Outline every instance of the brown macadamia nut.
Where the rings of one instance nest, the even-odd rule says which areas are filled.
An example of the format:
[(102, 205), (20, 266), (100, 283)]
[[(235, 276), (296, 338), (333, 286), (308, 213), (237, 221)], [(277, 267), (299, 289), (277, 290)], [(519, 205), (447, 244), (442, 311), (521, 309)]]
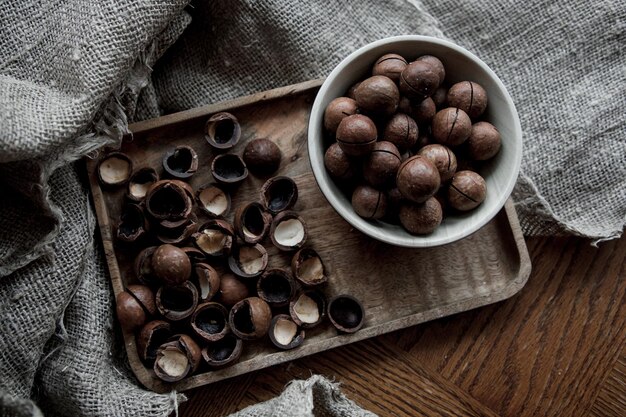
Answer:
[(338, 97), (329, 103), (325, 110), (324, 117), (324, 127), (329, 133), (334, 134), (338, 127), (340, 122), (346, 117), (357, 113), (357, 104), (354, 99), (346, 97)]
[(348, 116), (341, 121), (338, 127), (336, 136), (338, 144), (345, 153), (350, 156), (360, 156), (368, 154), (374, 147), (377, 137), (377, 130), (375, 124), (369, 117), (358, 114)]
[(441, 179), (438, 171), (434, 164), (422, 156), (416, 155), (403, 162), (398, 171), (396, 179), (396, 184), (403, 197), (412, 201), (420, 203), (426, 200), (436, 193), (440, 185)]
[(431, 197), (423, 203), (403, 202), (400, 207), (399, 214), (399, 219), (403, 227), (411, 234), (422, 235), (431, 233), (441, 224), (443, 216), (442, 208), (438, 200), (434, 197)]
[(431, 65), (439, 77), (439, 82), (442, 83), (445, 79), (446, 71), (445, 73), (445, 68), (441, 60), (436, 57), (432, 55), (423, 55), (416, 59), (417, 61), (425, 62)]
[(484, 179), (478, 174), (472, 171), (459, 171), (455, 174), (448, 190), (448, 201), (451, 207), (460, 211), (467, 211), (473, 209), (482, 203), (486, 196), (486, 184)]
[(360, 81), (358, 82), (357, 82), (350, 87), (346, 93), (346, 97), (353, 99), (355, 99), (355, 92), (358, 87), (361, 83), (361, 81)]
[(474, 119), (482, 115), (486, 108), (488, 103), (487, 93), (481, 85), (475, 82), (467, 81), (462, 81), (451, 86), (447, 94), (447, 100), (448, 106), (460, 108), (468, 114), (470, 118)]
[(437, 110), (439, 110), (445, 107), (448, 90), (445, 86), (439, 86), (431, 98), (433, 99), (433, 100)]
[(397, 148), (393, 143), (386, 141), (381, 141), (376, 143), (372, 152), (367, 156), (363, 162), (363, 177), (369, 184), (376, 188), (383, 188), (392, 183), (394, 179), (401, 162), (401, 157)]
[(406, 97), (402, 97), (399, 102), (398, 111), (406, 114), (413, 118), (420, 126), (430, 122), (436, 113), (436, 107), (434, 101), (430, 97), (415, 103), (410, 100)]
[(451, 107), (438, 111), (432, 121), (432, 135), (436, 142), (449, 146), (456, 146), (461, 144), (467, 140), (471, 132), (471, 121), (469, 117), (462, 109)]
[(414, 61), (408, 65), (401, 73), (399, 86), (402, 94), (412, 99), (421, 100), (432, 95), (440, 84), (440, 79), (438, 69), (434, 68), (432, 64), (424, 61)]
[(352, 205), (356, 213), (360, 216), (367, 219), (379, 219), (383, 217), (385, 213), (387, 205), (387, 197), (384, 193), (368, 185), (361, 185), (354, 190), (351, 201), (352, 201)]
[(442, 182), (448, 181), (455, 174), (457, 167), (457, 162), (455, 154), (446, 146), (437, 144), (424, 146), (418, 153), (418, 154), (431, 161), (437, 169), (440, 175)]
[(389, 78), (395, 82), (399, 81), (400, 74), (404, 69), (407, 65), (407, 61), (400, 55), (391, 53), (384, 55), (377, 60), (373, 67), (372, 71), (372, 75), (381, 75), (385, 76)]
[(391, 142), (397, 147), (400, 152), (403, 152), (411, 148), (416, 142), (419, 132), (417, 124), (411, 117), (403, 113), (397, 113), (390, 118), (384, 129), (383, 136), (383, 140)]
[(355, 99), (359, 109), (366, 113), (377, 116), (387, 116), (391, 115), (396, 111), (400, 98), (400, 94), (397, 86), (390, 78), (380, 75), (376, 75), (364, 80), (355, 91)]
[(501, 138), (498, 130), (491, 124), (487, 122), (477, 122), (472, 127), (470, 136), (466, 142), (469, 155), (473, 159), (482, 161), (490, 159), (496, 155), (499, 151), (501, 146)]
[(263, 138), (259, 138), (251, 141), (245, 147), (242, 157), (248, 169), (255, 174), (264, 176), (274, 173), (279, 167), (282, 158), (282, 154), (278, 146), (270, 140)]
[(341, 148), (338, 143), (334, 143), (326, 150), (324, 157), (324, 164), (331, 176), (340, 181), (349, 181), (354, 178), (355, 174), (354, 164), (353, 163)]

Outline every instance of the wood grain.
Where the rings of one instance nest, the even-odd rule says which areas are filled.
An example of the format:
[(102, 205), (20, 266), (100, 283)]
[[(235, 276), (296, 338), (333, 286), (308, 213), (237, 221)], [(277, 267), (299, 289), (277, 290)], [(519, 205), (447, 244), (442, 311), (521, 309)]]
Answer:
[[(130, 126), (133, 134), (125, 139), (121, 150), (133, 159), (135, 169), (150, 166), (161, 172), (162, 154), (178, 145), (190, 145), (197, 151), (200, 163), (198, 171), (188, 182), (195, 188), (212, 181), (209, 167), (214, 154), (204, 139), (203, 128), (208, 116), (216, 111), (229, 110), (239, 119), (242, 129), (242, 138), (232, 152), (241, 154), (247, 142), (253, 138), (262, 137), (275, 141), (284, 155), (277, 175), (287, 175), (295, 180), (299, 189), (299, 200), (294, 208), (308, 224), (310, 240), (306, 243), (318, 251), (328, 267), (331, 283), (325, 290), (327, 298), (345, 292), (359, 298), (365, 307), (365, 326), (353, 335), (338, 335), (328, 324), (307, 332), (305, 343), (297, 349), (279, 353), (265, 340), (246, 344), (240, 362), (224, 369), (209, 372), (205, 370), (176, 384), (166, 384), (155, 378), (153, 372), (142, 365), (137, 356), (133, 334), (124, 334), (130, 364), (139, 380), (154, 391), (184, 390), (246, 373), (448, 315), (496, 302), (511, 296), (523, 287), (530, 272), (530, 263), (515, 211), (510, 200), (500, 213), (482, 229), (465, 239), (443, 247), (422, 249), (398, 248), (375, 241), (356, 231), (335, 212), (326, 201), (317, 186), (310, 170), (306, 144), (308, 119), (312, 102), (320, 82), (315, 81), (258, 94), (254, 96), (183, 112)], [(126, 284), (137, 282), (131, 268), (138, 248), (124, 248), (112, 242), (112, 227), (119, 217), (125, 189), (101, 191), (95, 173), (96, 161), (91, 161), (88, 166), (93, 195), (115, 294), (121, 292)], [(259, 199), (259, 189), (265, 180), (250, 176), (232, 195), (233, 207)], [(280, 252), (266, 241), (271, 267), (284, 267), (290, 264), (290, 255)], [(199, 212), (200, 221), (206, 219)]]
[[(381, 387), (380, 361), (373, 354), (354, 361), (353, 350), (365, 344), (364, 350), (377, 349), (397, 352), (386, 356), (384, 368), (394, 367), (409, 386), (414, 383), (413, 370), (422, 368), (421, 374), (446, 391), (451, 384), (461, 390), (459, 396), (472, 398), (502, 416), (577, 416), (622, 417), (626, 415), (626, 236), (619, 240), (602, 244), (599, 249), (593, 248), (587, 240), (572, 238), (531, 238), (529, 244), (534, 269), (528, 283), (520, 293), (503, 302), (405, 329), (351, 346), (339, 348), (296, 361), (290, 366), (273, 367), (255, 374), (255, 381), (246, 389), (238, 389), (227, 410), (202, 400), (203, 396), (221, 388), (218, 383), (191, 391), (193, 398), (181, 406), (180, 415), (184, 417), (221, 416), (250, 404), (271, 398), (278, 394), (290, 376), (304, 378), (312, 372), (320, 372), (341, 382), (343, 391), (360, 405), (386, 416), (421, 395), (422, 390), (406, 395), (402, 387)], [(437, 417), (434, 398), (428, 398), (432, 405), (421, 415)], [(460, 408), (456, 415), (467, 415)]]

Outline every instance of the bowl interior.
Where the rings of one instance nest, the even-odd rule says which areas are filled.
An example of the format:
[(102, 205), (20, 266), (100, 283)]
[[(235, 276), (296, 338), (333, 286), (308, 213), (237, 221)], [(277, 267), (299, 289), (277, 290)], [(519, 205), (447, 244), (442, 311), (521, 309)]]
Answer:
[[(471, 234), (491, 220), (503, 206), (511, 192), (517, 178), (521, 161), (522, 147), (521, 128), (515, 107), (503, 84), (489, 67), (469, 52), (449, 42), (434, 38), (418, 36), (403, 36), (384, 39), (365, 46), (347, 57), (332, 71), (320, 89), (313, 106), (309, 124), (308, 141), (310, 160), (315, 177), (323, 193), (335, 210), (355, 228), (376, 239), (395, 245), (409, 247), (431, 247), (455, 241)], [(446, 81), (450, 84), (465, 80), (475, 81), (482, 85), (488, 93), (489, 103), (483, 119), (495, 125), (502, 135), (502, 146), (500, 152), (482, 167), (480, 172), (487, 182), (487, 195), (485, 201), (478, 207), (470, 212), (446, 216), (440, 226), (431, 234), (423, 236), (414, 236), (405, 231), (401, 226), (378, 221), (365, 220), (357, 215), (352, 208), (349, 196), (343, 193), (326, 171), (323, 160), (325, 149), (331, 144), (324, 138), (323, 125), (323, 114), (326, 107), (334, 98), (343, 96), (352, 84), (367, 77), (375, 60), (382, 55), (393, 52), (400, 54), (410, 61), (421, 55), (430, 54), (439, 58), (446, 67)]]

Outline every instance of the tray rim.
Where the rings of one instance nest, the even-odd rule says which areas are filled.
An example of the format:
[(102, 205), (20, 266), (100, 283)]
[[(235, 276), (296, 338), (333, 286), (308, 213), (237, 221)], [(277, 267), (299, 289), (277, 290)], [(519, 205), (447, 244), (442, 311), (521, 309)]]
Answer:
[[(340, 335), (313, 345), (305, 345), (296, 350), (279, 352), (266, 356), (272, 360), (252, 369), (238, 368), (224, 377), (211, 379), (211, 373), (199, 374), (173, 384), (166, 384), (152, 376), (144, 366), (138, 356), (133, 332), (122, 331), (126, 351), (131, 369), (140, 383), (150, 390), (161, 393), (173, 390), (184, 391), (304, 357), (422, 323), (502, 301), (513, 296), (525, 286), (532, 268), (530, 258), (512, 198), (509, 196), (503, 208), (514, 239), (520, 266), (517, 276), (510, 284), (496, 292), (457, 301), (371, 327), (365, 328), (351, 335)], [(282, 87), (171, 114), (129, 125), (129, 133), (125, 137), (181, 122), (203, 117), (213, 113), (260, 103), (288, 96), (300, 94), (320, 87), (325, 79), (317, 79)], [(113, 243), (112, 229), (102, 190), (94, 172), (97, 163), (96, 159), (85, 158), (90, 188), (108, 268), (109, 275), (115, 296), (124, 291), (124, 287)]]

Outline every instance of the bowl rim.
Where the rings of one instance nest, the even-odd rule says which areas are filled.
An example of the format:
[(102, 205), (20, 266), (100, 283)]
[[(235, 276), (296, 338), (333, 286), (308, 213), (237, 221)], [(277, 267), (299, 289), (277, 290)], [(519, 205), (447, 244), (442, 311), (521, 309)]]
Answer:
[[(448, 244), (464, 238), (474, 233), (494, 218), (504, 205), (514, 188), (520, 171), (523, 149), (522, 131), (518, 113), (514, 103), (504, 84), (491, 68), (474, 54), (462, 47), (446, 40), (429, 36), (417, 35), (404, 35), (384, 38), (363, 46), (351, 53), (338, 64), (325, 79), (317, 94), (310, 113), (307, 140), (309, 160), (315, 179), (323, 195), (336, 212), (353, 227), (366, 235), (383, 242), (396, 246), (411, 248), (433, 247)], [(339, 199), (322, 178), (324, 169), (323, 152), (315, 152), (314, 139), (320, 129), (323, 112), (321, 101), (328, 91), (332, 80), (361, 55), (373, 49), (398, 42), (417, 42), (436, 45), (451, 49), (467, 57), (476, 63), (494, 82), (502, 92), (506, 105), (510, 108), (513, 115), (513, 130), (515, 139), (515, 158), (513, 170), (495, 205), (470, 227), (464, 228), (461, 233), (434, 238), (430, 235), (415, 235), (399, 236), (387, 233), (372, 226), (371, 222), (344, 208)]]

